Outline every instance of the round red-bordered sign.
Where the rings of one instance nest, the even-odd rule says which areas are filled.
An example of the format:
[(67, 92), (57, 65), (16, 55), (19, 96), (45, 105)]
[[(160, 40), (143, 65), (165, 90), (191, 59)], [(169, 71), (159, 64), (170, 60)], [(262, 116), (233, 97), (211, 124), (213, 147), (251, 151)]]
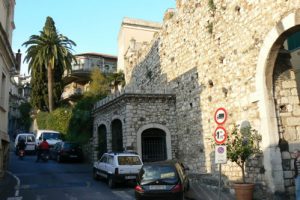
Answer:
[(213, 134), (216, 143), (218, 144), (222, 144), (226, 141), (227, 137), (227, 133), (224, 127), (218, 127), (215, 129), (214, 136)]
[(226, 112), (225, 108), (218, 108), (215, 113), (214, 115), (214, 119), (217, 124), (219, 125), (224, 124), (227, 119), (227, 110)]

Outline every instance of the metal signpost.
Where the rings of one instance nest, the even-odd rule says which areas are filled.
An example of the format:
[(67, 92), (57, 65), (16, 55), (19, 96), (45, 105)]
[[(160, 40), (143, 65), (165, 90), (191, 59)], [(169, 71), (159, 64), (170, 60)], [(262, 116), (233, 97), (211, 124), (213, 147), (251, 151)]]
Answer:
[(227, 138), (227, 134), (226, 129), (222, 126), (225, 122), (227, 119), (227, 111), (223, 108), (218, 108), (215, 113), (214, 115), (214, 119), (218, 126), (215, 130), (214, 134), (213, 134), (215, 141), (217, 145), (215, 147), (215, 163), (218, 164), (219, 164), (219, 182), (218, 195), (218, 199), (220, 200), (221, 182), (221, 165), (226, 163), (227, 161), (227, 150), (226, 145), (223, 145)]

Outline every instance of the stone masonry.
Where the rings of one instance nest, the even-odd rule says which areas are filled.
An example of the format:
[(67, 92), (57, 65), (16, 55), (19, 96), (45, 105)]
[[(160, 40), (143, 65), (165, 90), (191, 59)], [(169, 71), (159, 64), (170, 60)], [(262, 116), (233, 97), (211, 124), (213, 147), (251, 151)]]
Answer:
[[(210, 173), (217, 176), (217, 166), (214, 162), (214, 154), (212, 134), (217, 126), (213, 118), (215, 110), (220, 107), (224, 107), (228, 112), (228, 118), (225, 127), (229, 133), (233, 125), (247, 120), (262, 136), (261, 148), (263, 155), (250, 161), (246, 167), (247, 181), (252, 181), (256, 183), (269, 193), (283, 192), (293, 194), (292, 169), (288, 163), (292, 162), (290, 151), (300, 147), (299, 129), (300, 115), (297, 114), (299, 110), (299, 95), (296, 93), (294, 75), (283, 81), (280, 87), (275, 82), (276, 77), (273, 73), (278, 53), (289, 35), (300, 30), (300, 0), (263, 0), (177, 0), (176, 9), (168, 11), (165, 16), (162, 30), (157, 33), (149, 46), (144, 46), (137, 52), (126, 59), (126, 68), (131, 77), (125, 88), (136, 88), (143, 91), (156, 91), (164, 89), (176, 95), (173, 120), (164, 122), (172, 124), (172, 140), (181, 142), (171, 142), (177, 153), (172, 155), (188, 164), (193, 173)], [(241, 174), (238, 167), (229, 162), (221, 168), (225, 181), (240, 180)], [(95, 112), (95, 128), (100, 121), (106, 119), (105, 113)], [(281, 151), (279, 143), (284, 137), (289, 147), (285, 152)], [(134, 133), (138, 126), (128, 132), (133, 134), (128, 145), (136, 141)], [(161, 108), (155, 108), (163, 111), (165, 105), (161, 104)], [(120, 107), (119, 111), (124, 113), (124, 108)], [(141, 111), (138, 117), (144, 117)], [(151, 123), (150, 116), (149, 121), (139, 123)]]

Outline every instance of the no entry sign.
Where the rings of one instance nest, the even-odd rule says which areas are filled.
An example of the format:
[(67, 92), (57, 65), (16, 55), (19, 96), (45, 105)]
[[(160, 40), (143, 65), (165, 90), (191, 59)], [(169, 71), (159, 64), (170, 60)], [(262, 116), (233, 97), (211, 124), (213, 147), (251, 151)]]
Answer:
[(222, 144), (226, 141), (227, 137), (227, 133), (225, 129), (226, 128), (221, 127), (217, 127), (214, 133), (214, 138), (216, 143), (218, 144)]

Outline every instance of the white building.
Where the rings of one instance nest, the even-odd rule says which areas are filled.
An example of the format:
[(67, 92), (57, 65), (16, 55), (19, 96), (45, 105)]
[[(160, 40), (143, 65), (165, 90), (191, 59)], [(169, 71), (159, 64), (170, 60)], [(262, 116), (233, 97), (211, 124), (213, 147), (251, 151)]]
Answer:
[(15, 0), (0, 0), (0, 178), (4, 176), (4, 171), (7, 165), (9, 144), (8, 129), (8, 123), (9, 101), (9, 93), (11, 82), (11, 73), (17, 70), (16, 60), (15, 59), (14, 54), (11, 47), (12, 39), (12, 33), (15, 27), (14, 24), (14, 14)]

